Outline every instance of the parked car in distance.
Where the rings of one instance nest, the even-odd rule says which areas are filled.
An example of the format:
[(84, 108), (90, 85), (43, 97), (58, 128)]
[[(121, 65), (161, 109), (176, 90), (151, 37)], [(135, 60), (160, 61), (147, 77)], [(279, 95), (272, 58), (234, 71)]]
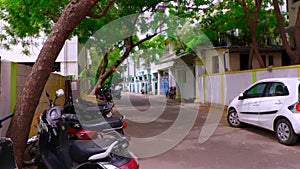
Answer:
[(273, 131), (274, 131), (279, 142), (285, 145), (292, 145), (296, 143), (300, 134), (300, 107), (299, 96), (300, 78), (296, 77), (290, 78), (272, 78), (260, 80), (252, 85), (238, 96), (233, 99), (228, 106), (227, 113), (227, 120), (230, 126), (235, 127), (241, 127), (244, 123), (253, 125)]

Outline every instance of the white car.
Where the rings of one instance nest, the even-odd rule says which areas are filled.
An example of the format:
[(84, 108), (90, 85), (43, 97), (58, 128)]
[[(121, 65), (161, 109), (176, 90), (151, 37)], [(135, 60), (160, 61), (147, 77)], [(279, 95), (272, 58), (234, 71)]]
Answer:
[(300, 109), (299, 96), (300, 78), (294, 77), (296, 78), (274, 78), (259, 80), (238, 96), (232, 100), (228, 106), (227, 113), (228, 111), (227, 120), (230, 126), (235, 127), (240, 127), (244, 123), (250, 124), (270, 130), (275, 132), (277, 138), (280, 143), (287, 145), (292, 145), (296, 143), (300, 134)]

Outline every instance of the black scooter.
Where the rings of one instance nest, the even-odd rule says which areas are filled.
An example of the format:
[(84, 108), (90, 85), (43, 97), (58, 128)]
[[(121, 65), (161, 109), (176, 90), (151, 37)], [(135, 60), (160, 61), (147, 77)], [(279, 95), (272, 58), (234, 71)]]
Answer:
[(97, 130), (99, 134), (112, 133), (116, 131), (120, 134), (124, 135), (124, 129), (126, 129), (127, 125), (125, 116), (120, 117), (114, 117), (112, 111), (114, 104), (110, 102), (101, 102), (96, 105), (96, 104), (89, 102), (76, 99), (74, 104), (72, 97), (68, 97), (68, 99), (64, 107), (65, 119), (69, 121), (74, 132), (82, 129), (89, 130)]
[[(17, 167), (14, 156), (13, 145), (12, 140), (10, 138), (2, 137), (0, 139), (0, 168), (7, 169), (16, 169)], [(3, 122), (8, 119), (12, 117), (13, 115), (14, 114), (10, 114), (0, 119), (0, 128), (2, 128), (2, 122)]]
[[(137, 169), (138, 165), (137, 161), (127, 149), (129, 143), (127, 139), (123, 137), (118, 137), (106, 139), (80, 140), (70, 140), (68, 136), (68, 127), (70, 126), (64, 116), (63, 107), (53, 104), (49, 109), (45, 110), (40, 118), (39, 147), (39, 152), (41, 161), (44, 166), (49, 169), (111, 169), (123, 168), (132, 169)], [(64, 94), (63, 90), (58, 90), (56, 93), (56, 98), (60, 97)]]

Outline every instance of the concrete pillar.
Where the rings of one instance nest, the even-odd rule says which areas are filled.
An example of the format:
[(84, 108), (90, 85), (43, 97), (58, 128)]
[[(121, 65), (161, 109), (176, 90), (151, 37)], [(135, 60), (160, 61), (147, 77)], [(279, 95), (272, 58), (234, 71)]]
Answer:
[(196, 63), (195, 66), (195, 90), (196, 94), (195, 97), (196, 95), (194, 102), (198, 103), (200, 102), (201, 94), (203, 95), (203, 93), (200, 93), (200, 87), (203, 87), (201, 83), (200, 85), (201, 80), (199, 79), (203, 77), (200, 77), (200, 75), (205, 74), (205, 68), (201, 60), (196, 60), (195, 63)]
[(175, 77), (173, 73), (173, 69), (169, 68), (168, 70), (169, 76), (169, 87), (176, 86), (176, 83), (177, 79), (176, 81)]
[(160, 82), (161, 78), (161, 75), (159, 71), (158, 72), (157, 84), (158, 82), (157, 86), (158, 84), (157, 93), (159, 96), (160, 94), (160, 87), (161, 83), (160, 85), (161, 81)]

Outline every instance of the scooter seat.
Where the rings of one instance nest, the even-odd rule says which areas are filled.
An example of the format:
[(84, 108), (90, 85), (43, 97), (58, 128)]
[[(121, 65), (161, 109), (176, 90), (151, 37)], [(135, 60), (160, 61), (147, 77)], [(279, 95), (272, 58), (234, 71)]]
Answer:
[(123, 126), (123, 122), (117, 117), (108, 117), (110, 118), (105, 118), (105, 120), (101, 121), (98, 120), (96, 124), (96, 120), (92, 121), (81, 122), (81, 125), (84, 129), (89, 130), (104, 130), (113, 128), (114, 129), (118, 129), (122, 127)]
[(73, 142), (70, 148), (70, 154), (73, 161), (80, 163), (87, 162), (89, 157), (98, 153), (106, 152), (105, 151), (106, 149), (98, 145), (92, 140), (77, 140)]
[(110, 118), (105, 118), (105, 119), (109, 124), (112, 128), (119, 128), (123, 126), (123, 123), (121, 119), (117, 117), (108, 117)]

